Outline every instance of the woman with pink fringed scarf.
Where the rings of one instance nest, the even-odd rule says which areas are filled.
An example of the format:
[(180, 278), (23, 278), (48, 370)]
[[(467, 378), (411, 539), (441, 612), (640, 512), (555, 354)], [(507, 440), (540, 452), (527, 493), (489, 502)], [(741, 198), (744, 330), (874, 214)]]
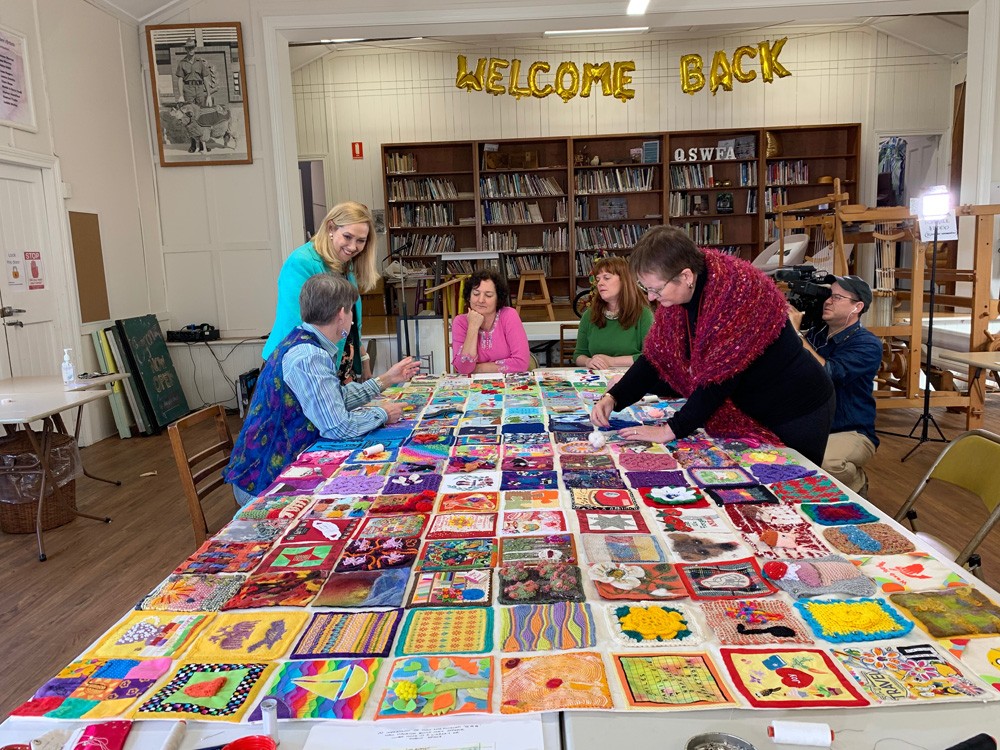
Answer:
[(788, 318), (786, 300), (771, 280), (747, 262), (710, 249), (698, 248), (682, 230), (664, 226), (651, 229), (638, 242), (629, 260), (641, 291), (658, 304), (653, 325), (644, 342), (643, 353), (625, 375), (595, 405), (591, 416), (595, 425), (606, 428), (612, 411), (624, 409), (650, 392), (663, 396), (687, 398), (686, 403), (665, 424), (625, 428), (621, 434), (628, 439), (662, 442), (683, 438), (702, 427), (713, 437), (750, 438), (795, 449), (819, 465), (822, 461), (835, 405), (834, 389), (829, 377), (803, 346)]

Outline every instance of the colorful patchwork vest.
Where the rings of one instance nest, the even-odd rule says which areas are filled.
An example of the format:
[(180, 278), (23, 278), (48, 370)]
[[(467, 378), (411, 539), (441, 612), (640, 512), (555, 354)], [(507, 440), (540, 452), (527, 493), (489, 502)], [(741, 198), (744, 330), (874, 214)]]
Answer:
[(282, 367), (283, 356), (295, 345), (306, 344), (321, 347), (315, 334), (296, 327), (277, 347), (265, 363), (243, 426), (223, 476), (226, 481), (253, 495), (258, 494), (271, 484), (279, 473), (319, 437), (316, 427), (307, 419), (294, 393), (284, 382)]

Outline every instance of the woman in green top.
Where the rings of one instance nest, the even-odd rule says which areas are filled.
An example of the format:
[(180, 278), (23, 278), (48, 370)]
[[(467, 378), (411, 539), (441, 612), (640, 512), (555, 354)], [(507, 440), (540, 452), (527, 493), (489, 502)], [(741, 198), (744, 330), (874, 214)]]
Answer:
[(632, 280), (633, 276), (626, 259), (611, 255), (596, 262), (592, 271), (596, 291), (593, 295), (588, 310), (583, 314), (577, 336), (574, 358), (578, 366), (596, 370), (617, 367), (630, 367), (641, 352), (644, 339), (653, 322), (653, 315), (637, 286)]

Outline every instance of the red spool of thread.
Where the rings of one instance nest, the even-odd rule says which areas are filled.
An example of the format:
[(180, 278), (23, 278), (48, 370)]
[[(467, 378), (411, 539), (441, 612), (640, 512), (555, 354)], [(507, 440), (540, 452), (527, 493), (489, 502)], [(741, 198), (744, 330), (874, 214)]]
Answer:
[(277, 746), (274, 740), (270, 737), (266, 735), (251, 735), (234, 740), (223, 747), (223, 750), (276, 750)]

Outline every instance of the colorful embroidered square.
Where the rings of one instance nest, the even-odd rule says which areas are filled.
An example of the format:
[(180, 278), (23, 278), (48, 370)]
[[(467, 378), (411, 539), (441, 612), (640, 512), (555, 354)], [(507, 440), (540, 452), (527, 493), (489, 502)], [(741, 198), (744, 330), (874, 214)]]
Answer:
[(214, 615), (204, 613), (132, 612), (128, 617), (103, 636), (91, 652), (93, 656), (108, 658), (147, 658), (175, 657), (184, 651), (195, 636)]
[(187, 660), (220, 661), (271, 661), (284, 656), (293, 641), (309, 618), (306, 612), (277, 612), (272, 611), (251, 614), (235, 613), (225, 613), (217, 615), (192, 646), (187, 655)]
[(853, 561), (863, 574), (871, 578), (884, 594), (888, 594), (909, 591), (929, 591), (967, 585), (966, 581), (958, 574), (928, 553), (918, 551), (903, 555), (893, 556), (872, 556)]
[(326, 519), (355, 518), (362, 518), (367, 514), (372, 504), (372, 496), (360, 495), (354, 495), (338, 498), (320, 498), (316, 503), (306, 514), (306, 518)]
[(626, 489), (572, 489), (572, 507), (576, 509), (635, 510), (639, 507), (634, 494)]
[(279, 571), (252, 575), (238, 592), (223, 608), (227, 610), (253, 608), (284, 606), (306, 606), (319, 591), (329, 571)]
[(638, 494), (646, 506), (655, 508), (673, 506), (680, 506), (693, 508), (710, 507), (710, 503), (705, 497), (701, 489), (688, 486), (681, 487), (663, 487), (651, 488), (643, 487), (638, 489)]
[(374, 464), (343, 464), (336, 474), (339, 477), (363, 477), (388, 476), (393, 464), (386, 462)]
[(426, 657), (406, 657), (395, 661), (375, 718), (423, 718), (429, 716), (475, 713), (490, 713), (492, 704), (493, 674), (491, 657), (430, 656)]
[(566, 522), (564, 514), (560, 511), (544, 510), (531, 510), (527, 511), (509, 511), (504, 513), (500, 532), (503, 536), (557, 533), (566, 531)]
[(933, 646), (929, 644), (884, 646), (864, 648), (848, 648), (832, 651), (834, 657), (870, 697), (880, 704), (900, 703), (918, 700), (981, 700), (995, 698), (978, 681), (966, 675)]
[(584, 709), (610, 709), (614, 707), (600, 653), (577, 652), (535, 656), (500, 658), (502, 673), (501, 713), (509, 714), (577, 708)]
[(379, 570), (389, 568), (409, 567), (413, 564), (420, 544), (419, 537), (390, 537), (388, 538), (356, 539), (348, 543), (335, 569), (339, 573), (366, 570)]
[(439, 513), (434, 516), (427, 533), (427, 539), (483, 537), (494, 536), (496, 529), (497, 513)]
[(768, 559), (788, 558), (797, 559), (823, 558), (830, 554), (830, 548), (820, 540), (809, 523), (789, 505), (736, 504), (724, 506), (724, 511), (741, 535), (744, 542), (757, 557)]
[(495, 540), (491, 538), (482, 539), (451, 539), (427, 541), (416, 566), (421, 570), (452, 570), (493, 568), (496, 564), (497, 549)]
[(369, 512), (376, 515), (397, 514), (430, 513), (433, 509), (436, 498), (436, 493), (432, 491), (423, 491), (425, 492), (385, 495), (381, 495), (374, 498)]
[(237, 513), (236, 518), (242, 520), (252, 519), (256, 520), (273, 519), (293, 519), (299, 516), (312, 502), (311, 496), (276, 496), (272, 495), (257, 498), (243, 508)]
[(827, 528), (823, 532), (823, 536), (830, 545), (848, 555), (880, 554), (885, 555), (907, 553), (915, 550), (913, 543), (886, 524), (882, 523), (859, 524)]
[(420, 537), (427, 522), (427, 514), (405, 514), (401, 515), (379, 516), (369, 516), (356, 534), (356, 539), (365, 539), (391, 537)]
[(691, 563), (702, 563), (712, 561), (737, 560), (746, 557), (747, 551), (738, 540), (737, 536), (731, 533), (722, 534), (718, 533), (702, 534), (675, 532), (668, 532), (664, 536), (674, 558)]
[(532, 603), (547, 603), (557, 601), (583, 601), (585, 597), (582, 588), (579, 568), (574, 565), (560, 562), (542, 562), (535, 564), (516, 562), (499, 568), (499, 590), (498, 601), (503, 604)]
[(818, 600), (799, 601), (794, 605), (818, 637), (835, 642), (846, 642), (880, 640), (904, 636), (912, 630), (913, 623), (885, 604), (883, 600), (866, 598), (840, 601)]
[(812, 644), (813, 640), (808, 629), (785, 602), (777, 599), (740, 599), (728, 601), (707, 601), (701, 605), (709, 627), (723, 645), (763, 645), (779, 643), (795, 643)]
[(418, 473), (407, 475), (397, 475), (389, 477), (384, 489), (384, 494), (416, 494), (427, 491), (437, 492), (442, 482), (442, 476), (435, 474)]
[(865, 706), (870, 704), (854, 686), (851, 680), (840, 673), (831, 657), (823, 651), (811, 649), (785, 650), (762, 650), (743, 648), (722, 648), (721, 654), (733, 684), (752, 707), (759, 708), (837, 707)]
[(165, 718), (238, 721), (246, 712), (274, 667), (264, 663), (181, 663), (167, 682), (135, 710), (135, 718)]
[(658, 454), (648, 453), (619, 453), (618, 462), (621, 469), (630, 472), (657, 472), (677, 469), (678, 463), (674, 457), (665, 453)]
[(893, 604), (906, 608), (919, 625), (934, 638), (952, 638), (964, 636), (1000, 635), (1000, 607), (979, 591), (970, 587), (957, 587), (942, 591), (894, 594), (889, 597)]
[(720, 487), (706, 488), (708, 493), (718, 505), (722, 506), (734, 504), (778, 504), (778, 499), (767, 488), (761, 485), (755, 485), (748, 487)]
[[(607, 446), (596, 447), (587, 440), (588, 433), (573, 433), (574, 440), (571, 442), (560, 442), (558, 445), (558, 450), (561, 455), (560, 464), (563, 469), (569, 468), (562, 459), (572, 456), (594, 457), (603, 456), (609, 458)], [(614, 468), (613, 462), (610, 468)]]
[(386, 476), (345, 476), (337, 475), (323, 485), (319, 491), (323, 494), (345, 495), (358, 494), (378, 494), (386, 484)]
[(468, 512), (475, 513), (494, 512), (499, 509), (500, 497), (499, 492), (463, 492), (442, 495), (439, 504), (439, 512)]
[(350, 518), (333, 519), (307, 518), (298, 521), (291, 527), (281, 541), (286, 544), (316, 544), (326, 542), (346, 542), (358, 525), (358, 520)]
[[(290, 661), (280, 663), (261, 695), (277, 700), (277, 717), (285, 719), (339, 719), (360, 720), (382, 662), (379, 658), (361, 659), (333, 659)], [(263, 720), (259, 703), (247, 719), (252, 722)]]
[(369, 448), (363, 448), (353, 452), (347, 460), (347, 463), (373, 463), (382, 464), (397, 461), (398, 449), (392, 448), (373, 453), (368, 453)]
[(666, 556), (657, 539), (650, 535), (636, 534), (609, 534), (583, 534), (584, 551), (589, 562), (666, 562)]
[(703, 639), (700, 630), (688, 610), (681, 604), (664, 604), (656, 602), (637, 602), (627, 604), (607, 605), (606, 610), (611, 628), (612, 637), (619, 643), (628, 647), (645, 647), (686, 646), (701, 643)]
[(331, 612), (316, 613), (290, 654), (292, 659), (325, 658), (343, 656), (388, 656), (401, 615), (401, 610), (394, 609), (386, 611), (358, 612), (347, 613)]
[(861, 524), (877, 522), (879, 518), (872, 514), (856, 502), (846, 502), (844, 503), (802, 503), (799, 507), (806, 516), (816, 523), (826, 526), (831, 526), (849, 524)]
[(693, 467), (714, 468), (737, 466), (736, 460), (722, 449), (705, 440), (697, 440), (695, 441), (679, 441), (672, 453), (680, 465), (686, 469)]
[(816, 471), (799, 465), (790, 464), (758, 463), (750, 466), (750, 471), (761, 484), (768, 484), (799, 479), (812, 475)]
[(814, 475), (801, 479), (776, 483), (769, 488), (782, 502), (793, 504), (804, 502), (818, 503), (823, 502), (840, 502), (849, 500), (847, 495), (828, 477), (824, 475)]
[(664, 600), (687, 597), (688, 593), (680, 577), (672, 565), (668, 563), (646, 564), (633, 564), (605, 562), (592, 565), (588, 568), (588, 575), (601, 598), (607, 600)]
[(554, 471), (528, 471), (502, 471), (502, 477), (501, 490), (507, 491), (511, 490), (556, 489), (558, 485), (558, 474)]
[(648, 534), (649, 530), (641, 514), (637, 511), (625, 511), (621, 512), (582, 510), (576, 512), (581, 533), (639, 533)]
[(405, 591), (409, 578), (409, 570), (405, 568), (373, 571), (361, 571), (331, 575), (312, 603), (314, 607), (334, 607), (353, 608), (376, 607), (402, 607)]
[(225, 575), (184, 574), (170, 576), (158, 586), (136, 607), (143, 610), (178, 611), (188, 612), (197, 611), (217, 611), (238, 592), (246, 579), (247, 575)]
[(464, 571), (429, 571), (417, 574), (407, 607), (432, 606), (491, 606), (492, 570), (466, 570)]
[(762, 576), (755, 559), (748, 558), (743, 560), (702, 564), (680, 564), (676, 566), (692, 597), (699, 599), (724, 599), (745, 597), (768, 596), (777, 590), (768, 582)]
[(613, 656), (619, 679), (622, 685), (628, 706), (632, 708), (691, 708), (730, 705), (735, 703), (707, 654), (701, 653), (681, 653), (677, 654), (623, 655), (617, 654)]
[(558, 510), (561, 506), (560, 498), (561, 494), (558, 490), (517, 490), (503, 493), (505, 510), (530, 510), (534, 509), (551, 510)]
[(214, 538), (216, 542), (271, 542), (284, 532), (290, 523), (290, 519), (248, 520), (233, 520), (217, 533)]
[(469, 473), (445, 475), (438, 491), (445, 494), (476, 491), (491, 492), (499, 491), (501, 483), (501, 472), (474, 472)]
[(626, 472), (626, 476), (630, 485), (635, 488), (646, 487), (656, 488), (657, 487), (683, 487), (687, 485), (683, 472), (677, 470), (672, 471), (630, 471)]
[(535, 563), (553, 561), (568, 563), (575, 563), (577, 558), (574, 534), (553, 534), (542, 536), (510, 537), (502, 538), (500, 559), (501, 565), (509, 565), (516, 562)]
[(594, 470), (568, 471), (564, 470), (562, 474), (563, 485), (568, 489), (583, 489), (592, 488), (615, 489), (626, 489), (627, 487), (620, 474), (617, 470)]
[(664, 532), (707, 533), (717, 533), (732, 536), (732, 532), (729, 526), (724, 523), (716, 511), (712, 508), (700, 509), (686, 509), (674, 507), (668, 507), (655, 511), (655, 516), (659, 526)]
[(615, 465), (610, 455), (564, 455), (560, 457), (560, 468), (563, 470), (572, 470), (576, 471), (585, 470), (610, 470), (615, 469)]
[(273, 548), (268, 556), (258, 568), (258, 572), (281, 570), (331, 570), (336, 562), (338, 555), (346, 543), (345, 539), (334, 543), (304, 545), (300, 544), (280, 545)]
[(262, 561), (270, 544), (259, 542), (227, 542), (210, 539), (174, 571), (175, 574), (192, 573), (210, 574), (227, 573), (249, 573)]
[(737, 466), (719, 468), (699, 466), (687, 467), (687, 473), (696, 484), (702, 487), (749, 487), (759, 484), (757, 480), (746, 471)]
[(798, 598), (831, 594), (847, 594), (853, 596), (871, 596), (875, 591), (875, 584), (849, 561), (837, 555), (830, 555), (812, 560), (777, 559), (764, 563), (762, 570), (765, 576), (781, 589)]
[(439, 609), (419, 609), (409, 610), (396, 650), (398, 656), (427, 654), (480, 653), (491, 651), (493, 647), (493, 610), (489, 608), (443, 608)]
[(514, 606), (501, 608), (499, 612), (500, 624), (500, 648), (507, 652), (561, 650), (592, 647), (597, 643), (594, 621), (587, 604), (574, 602), (557, 602), (548, 604), (518, 604)]

